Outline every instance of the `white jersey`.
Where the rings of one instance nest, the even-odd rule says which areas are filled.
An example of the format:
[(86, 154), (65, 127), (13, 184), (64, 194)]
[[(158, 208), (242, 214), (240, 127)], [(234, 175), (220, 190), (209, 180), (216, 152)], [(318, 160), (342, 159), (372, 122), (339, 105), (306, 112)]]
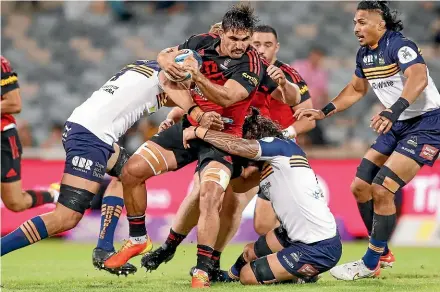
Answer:
[(95, 135), (105, 143), (112, 145), (144, 114), (150, 115), (158, 110), (166, 101), (166, 95), (160, 87), (158, 76), (158, 67), (157, 62), (141, 60), (129, 65), (124, 68), (108, 81), (80, 106), (76, 108), (68, 119), (68, 121), (76, 123), (84, 127)]
[[(406, 38), (399, 32), (387, 31), (380, 40), (377, 48), (373, 49), (366, 47), (362, 47), (358, 50), (355, 75), (361, 78), (366, 78), (377, 96), (381, 102), (386, 108), (390, 108), (401, 96), (407, 78), (404, 75), (405, 70), (412, 65), (417, 64), (425, 64), (420, 51), (415, 43)], [(413, 104), (412, 104), (400, 115), (399, 120), (404, 120), (418, 116), (430, 111), (440, 108), (440, 94), (427, 69), (428, 84), (427, 86)]]
[(335, 219), (328, 206), (322, 190), (319, 185), (314, 171), (310, 167), (305, 154), (297, 144), (291, 140), (283, 140), (276, 138), (264, 138), (258, 141), (260, 145), (260, 152), (257, 159), (266, 161), (261, 172), (260, 187), (260, 193), (269, 199), (278, 218), (283, 227), (286, 231), (291, 241), (297, 241), (309, 244), (331, 238), (337, 235), (337, 227)]

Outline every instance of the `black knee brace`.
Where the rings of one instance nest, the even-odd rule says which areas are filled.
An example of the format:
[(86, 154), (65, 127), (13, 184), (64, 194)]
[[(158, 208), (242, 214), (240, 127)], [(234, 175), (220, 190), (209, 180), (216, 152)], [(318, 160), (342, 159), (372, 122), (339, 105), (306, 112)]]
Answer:
[(371, 184), (376, 176), (380, 170), (380, 167), (375, 164), (369, 160), (365, 158), (363, 158), (360, 164), (357, 169), (356, 176), (369, 184)]
[(385, 166), (383, 166), (380, 170), (379, 172), (374, 179), (373, 182), (374, 183), (384, 187), (386, 189), (394, 194), (395, 193), (406, 185), (406, 183), (399, 177), (389, 168)]
[(276, 279), (272, 271), (271, 270), (266, 256), (255, 260), (250, 263), (250, 266), (255, 276), (257, 281), (261, 284), (265, 284), (265, 282), (272, 281)]
[(130, 157), (130, 155), (128, 154), (126, 149), (120, 146), (119, 145), (120, 151), (117, 160), (117, 161), (114, 166), (108, 173), (110, 175), (114, 177), (118, 177), (119, 178), (122, 172), (123, 167), (126, 163)]
[(263, 257), (269, 255), (273, 253), (269, 247), (266, 240), (265, 235), (261, 236), (260, 236), (254, 245), (254, 252), (257, 257), (258, 258)]
[(95, 194), (92, 193), (86, 190), (62, 184), (60, 187), (60, 193), (59, 197), (58, 202), (64, 206), (74, 211), (84, 214), (85, 210), (89, 208), (92, 200)]

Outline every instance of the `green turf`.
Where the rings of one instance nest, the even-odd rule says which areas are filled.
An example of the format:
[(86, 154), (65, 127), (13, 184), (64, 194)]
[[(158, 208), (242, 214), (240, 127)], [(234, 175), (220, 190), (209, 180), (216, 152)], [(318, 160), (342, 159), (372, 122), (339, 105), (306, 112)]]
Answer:
[[(94, 270), (91, 263), (91, 255), (92, 245), (70, 243), (59, 240), (49, 240), (10, 254), (1, 259), (2, 291), (85, 291), (89, 292), (96, 291), (150, 291), (157, 292), (189, 290), (190, 280), (188, 273), (190, 268), (195, 262), (195, 245), (185, 245), (180, 248), (175, 258), (169, 263), (160, 267), (156, 272), (146, 274), (142, 269), (135, 275), (127, 278), (114, 276), (101, 271)], [(288, 285), (245, 287), (237, 283), (212, 285), (212, 290), (236, 291), (327, 291), (331, 292), (382, 291), (440, 291), (440, 250), (431, 248), (394, 248), (393, 250), (397, 257), (397, 263), (394, 268), (382, 271), (381, 279), (367, 279), (350, 282), (335, 281), (327, 272), (317, 284), (299, 285)], [(366, 242), (352, 244), (345, 244), (343, 258), (340, 262), (357, 259), (364, 253)], [(232, 264), (244, 245), (231, 245), (222, 256), (222, 268), (228, 267)], [(131, 262), (139, 266), (140, 258), (136, 258)]]

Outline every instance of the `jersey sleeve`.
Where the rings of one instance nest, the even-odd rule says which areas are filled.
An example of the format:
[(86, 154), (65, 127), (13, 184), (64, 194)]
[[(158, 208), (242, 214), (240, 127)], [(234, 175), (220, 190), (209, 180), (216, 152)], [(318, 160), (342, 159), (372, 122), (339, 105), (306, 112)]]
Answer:
[(296, 143), (290, 140), (285, 140), (277, 138), (271, 137), (268, 137), (257, 140), (260, 147), (259, 152), (255, 160), (265, 161), (269, 161), (278, 156), (284, 156), (289, 157), (293, 155), (300, 155), (305, 157), (305, 153), (299, 147)]
[(178, 50), (186, 49), (197, 50), (199, 49), (215, 38), (217, 38), (217, 35), (211, 34), (200, 34), (198, 35), (194, 35), (192, 36), (183, 43), (178, 46)]
[(230, 78), (231, 79), (236, 81), (239, 83), (250, 93), (259, 85), (262, 79), (263, 75), (262, 64), (261, 60), (256, 51), (251, 50), (247, 52), (242, 57), (243, 61), (236, 65), (236, 67)]
[(404, 73), (406, 69), (412, 65), (420, 63), (421, 64), (426, 64), (421, 54), (419, 49), (416, 44), (412, 41), (408, 39), (404, 38), (398, 38), (391, 44), (392, 48), (389, 52), (392, 54), (391, 59), (398, 64), (400, 69)]
[(16, 73), (12, 69), (8, 60), (2, 56), (1, 59), (1, 95), (3, 95), (15, 89), (19, 88), (18, 79), (18, 77)]
[(357, 53), (356, 60), (356, 64), (355, 75), (360, 78), (364, 78), (365, 79), (366, 77), (363, 72), (362, 67), (362, 48), (360, 48)]
[(285, 76), (288, 81), (295, 84), (299, 87), (301, 98), (300, 104), (301, 103), (311, 98), (309, 90), (307, 84), (300, 74), (294, 69), (287, 65), (284, 65), (280, 67), (284, 73)]

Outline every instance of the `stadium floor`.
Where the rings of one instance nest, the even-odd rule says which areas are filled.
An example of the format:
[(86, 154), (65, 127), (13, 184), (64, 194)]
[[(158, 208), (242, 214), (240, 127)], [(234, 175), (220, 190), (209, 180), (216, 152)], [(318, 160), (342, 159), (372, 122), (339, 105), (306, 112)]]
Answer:
[[(116, 291), (152, 291), (157, 292), (189, 290), (190, 280), (188, 273), (189, 269), (195, 262), (195, 245), (190, 244), (182, 246), (173, 260), (152, 273), (146, 273), (140, 268), (135, 276), (119, 277), (108, 274), (103, 271), (94, 270), (91, 263), (91, 252), (94, 245), (72, 243), (56, 239), (52, 239), (10, 254), (1, 259), (2, 291), (76, 291), (99, 292)], [(335, 281), (327, 272), (317, 284), (299, 285), (279, 285), (268, 287), (245, 287), (238, 283), (213, 285), (211, 289), (229, 291), (317, 291), (336, 292), (379, 291), (440, 291), (440, 249), (430, 248), (393, 248), (398, 262), (394, 268), (382, 271), (381, 279), (367, 279), (350, 282)], [(364, 252), (366, 244), (362, 242), (345, 244), (342, 262), (359, 258)], [(222, 268), (227, 267), (232, 264), (241, 251), (243, 245), (231, 245), (222, 256)], [(132, 263), (139, 267), (140, 258), (135, 258)]]

